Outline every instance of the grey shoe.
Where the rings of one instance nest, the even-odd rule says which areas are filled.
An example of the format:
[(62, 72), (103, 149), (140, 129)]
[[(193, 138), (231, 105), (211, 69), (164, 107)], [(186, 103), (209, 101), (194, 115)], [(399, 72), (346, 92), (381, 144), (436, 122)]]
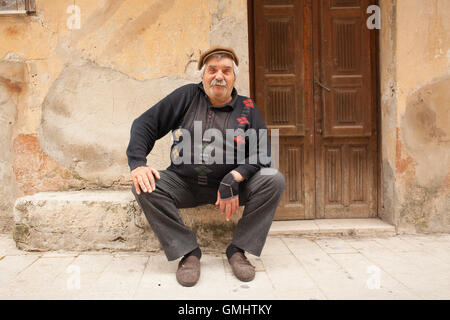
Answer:
[(248, 282), (253, 280), (255, 276), (255, 268), (249, 261), (244, 254), (240, 252), (237, 252), (233, 254), (229, 260), (232, 270), (235, 276), (240, 280), (244, 282)]
[(183, 286), (190, 287), (195, 285), (198, 281), (200, 277), (200, 260), (196, 256), (190, 255), (192, 256), (184, 257), (182, 258), (178, 265), (178, 269), (176, 273), (176, 278), (179, 283)]

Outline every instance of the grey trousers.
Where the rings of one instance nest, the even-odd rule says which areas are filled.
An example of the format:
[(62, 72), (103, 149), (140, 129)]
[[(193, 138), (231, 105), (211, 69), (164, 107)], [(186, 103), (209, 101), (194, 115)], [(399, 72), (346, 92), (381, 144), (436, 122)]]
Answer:
[[(217, 188), (189, 183), (173, 172), (168, 170), (160, 170), (161, 180), (156, 179), (156, 188), (154, 192), (137, 194), (133, 185), (132, 191), (138, 203), (142, 209), (152, 229), (156, 235), (169, 261), (174, 260), (185, 255), (198, 247), (195, 233), (184, 224), (178, 212), (178, 208), (190, 208), (205, 204), (214, 204), (217, 199)], [(239, 198), (239, 205), (244, 207), (243, 215), (236, 226), (232, 240), (234, 245), (256, 256), (260, 256), (279, 202), (285, 187), (285, 178), (279, 171), (272, 175), (262, 175), (260, 170), (249, 179), (240, 183)]]

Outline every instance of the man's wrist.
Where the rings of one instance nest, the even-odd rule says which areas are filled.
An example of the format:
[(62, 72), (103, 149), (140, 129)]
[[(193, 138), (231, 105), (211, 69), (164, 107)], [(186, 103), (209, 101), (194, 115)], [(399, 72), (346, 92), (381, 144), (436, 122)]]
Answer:
[(231, 171), (229, 173), (225, 175), (221, 182), (219, 186), (219, 190), (221, 200), (225, 200), (238, 196), (239, 192), (239, 183), (235, 178)]
[(242, 182), (244, 179), (244, 177), (238, 172), (234, 170), (232, 170), (231, 173), (236, 181), (238, 182)]

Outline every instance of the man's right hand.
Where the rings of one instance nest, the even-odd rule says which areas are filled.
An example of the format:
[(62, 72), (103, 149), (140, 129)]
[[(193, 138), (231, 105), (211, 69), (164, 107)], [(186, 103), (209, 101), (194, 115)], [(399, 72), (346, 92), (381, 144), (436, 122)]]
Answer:
[(145, 166), (141, 166), (134, 169), (131, 174), (136, 191), (139, 196), (141, 191), (150, 193), (155, 190), (156, 186), (155, 185), (155, 181), (154, 177), (160, 180), (160, 174), (156, 169), (149, 167)]

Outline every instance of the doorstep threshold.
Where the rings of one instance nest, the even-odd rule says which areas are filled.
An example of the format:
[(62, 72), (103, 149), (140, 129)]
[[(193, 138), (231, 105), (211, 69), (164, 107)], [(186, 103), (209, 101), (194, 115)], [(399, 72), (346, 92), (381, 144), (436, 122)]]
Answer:
[(377, 235), (381, 234), (386, 235), (396, 235), (395, 227), (377, 218), (370, 218), (368, 219), (327, 219), (305, 220), (281, 221), (274, 221), (269, 231), (269, 236), (283, 236), (314, 235)]

